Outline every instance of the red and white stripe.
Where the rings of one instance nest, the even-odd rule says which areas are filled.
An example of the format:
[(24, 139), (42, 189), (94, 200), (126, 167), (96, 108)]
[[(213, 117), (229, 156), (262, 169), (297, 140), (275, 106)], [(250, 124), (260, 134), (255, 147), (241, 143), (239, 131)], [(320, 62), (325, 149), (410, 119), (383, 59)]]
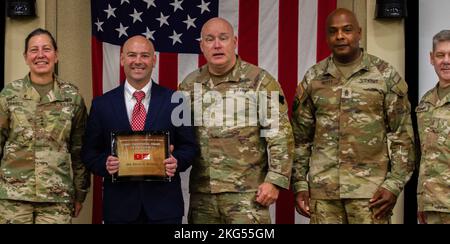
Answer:
[[(232, 25), (238, 37), (238, 53), (242, 59), (257, 65), (265, 69), (278, 79), (290, 105), (293, 99), (297, 85), (302, 78), (306, 70), (318, 61), (326, 57), (329, 53), (325, 40), (325, 20), (328, 13), (336, 8), (336, 0), (239, 0), (235, 1), (223, 0), (219, 2), (219, 16), (228, 20)], [(92, 41), (93, 77), (94, 96), (100, 95), (118, 86), (121, 80), (124, 80), (123, 72), (120, 71), (120, 47), (105, 43), (99, 43), (94, 37)], [(152, 77), (156, 82), (164, 86), (175, 89), (185, 76), (206, 62), (201, 55), (191, 54), (157, 53), (158, 62), (153, 72)], [(276, 223), (295, 223), (295, 216), (292, 195), (283, 191), (276, 207)], [(101, 186), (98, 179), (94, 185), (94, 222), (99, 222), (101, 205)]]

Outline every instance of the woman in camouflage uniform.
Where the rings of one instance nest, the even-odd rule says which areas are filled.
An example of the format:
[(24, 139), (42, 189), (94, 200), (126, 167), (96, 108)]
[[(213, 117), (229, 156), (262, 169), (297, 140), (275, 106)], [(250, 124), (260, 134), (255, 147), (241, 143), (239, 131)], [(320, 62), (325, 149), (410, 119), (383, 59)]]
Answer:
[(24, 58), (31, 71), (25, 77), (7, 84), (0, 94), (0, 223), (70, 223), (72, 216), (78, 216), (90, 184), (90, 175), (81, 162), (80, 157), (81, 140), (84, 130), (87, 115), (84, 101), (76, 87), (70, 83), (62, 81), (54, 74), (55, 66), (58, 61), (57, 43), (48, 31), (41, 29), (36, 29), (28, 35), (25, 41)]

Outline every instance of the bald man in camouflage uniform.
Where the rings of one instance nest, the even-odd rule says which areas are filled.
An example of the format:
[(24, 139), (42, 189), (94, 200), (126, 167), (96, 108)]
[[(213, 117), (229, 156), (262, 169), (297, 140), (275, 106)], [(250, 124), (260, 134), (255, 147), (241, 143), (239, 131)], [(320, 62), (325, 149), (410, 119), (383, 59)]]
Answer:
[(418, 203), (419, 211), (418, 215), (420, 223), (437, 224), (450, 224), (450, 30), (443, 30), (434, 36), (433, 41), (433, 49), (430, 55), (430, 62), (434, 67), (435, 71), (439, 78), (438, 84), (424, 95), (416, 110), (418, 122), (421, 145), (421, 156), (418, 188), (417, 192), (418, 196)]
[(90, 174), (81, 162), (80, 158), (81, 142), (87, 117), (87, 113), (83, 99), (75, 86), (58, 78), (53, 72), (57, 57), (56, 43), (50, 33), (40, 28), (31, 33), (26, 40), (25, 57), (27, 63), (30, 67), (30, 73), (22, 79), (17, 80), (7, 84), (0, 94), (0, 154), (1, 158), (0, 169), (0, 223), (71, 223), (72, 216), (76, 217), (80, 211), (90, 185)]
[(333, 54), (308, 70), (299, 86), (293, 107), (293, 127), (295, 143), (295, 151), (293, 173), (293, 185), (296, 195), (297, 209), (303, 215), (311, 218), (311, 223), (389, 223), (391, 212), (395, 205), (396, 199), (411, 176), (414, 166), (414, 145), (410, 114), (410, 105), (407, 95), (407, 84), (394, 69), (391, 65), (376, 57), (368, 54), (359, 48), (361, 29), (353, 13), (345, 9), (337, 9), (327, 17), (327, 42)]
[[(230, 223), (237, 224), (270, 223), (268, 206), (277, 200), (280, 188), (289, 189), (289, 184), (292, 164), (293, 142), (292, 131), (288, 118), (286, 101), (278, 82), (266, 71), (242, 60), (234, 54), (237, 40), (230, 24), (225, 19), (213, 18), (202, 27), (201, 48), (208, 63), (196, 71), (187, 76), (180, 86), (181, 90), (190, 92), (197, 137), (201, 148), (201, 156), (193, 164), (190, 177), (190, 198), (189, 223)], [(230, 108), (226, 103), (230, 101), (246, 101), (244, 103), (231, 106), (236, 108), (235, 113), (227, 113), (218, 121), (204, 115), (215, 109), (215, 98), (220, 100), (225, 98), (224, 108), (219, 108), (219, 113)], [(252, 111), (260, 115), (266, 111), (271, 111), (275, 107), (279, 107), (278, 113), (269, 112), (268, 120), (256, 123), (256, 118), (252, 118)], [(260, 94), (267, 98), (267, 110), (260, 106)], [(275, 123), (279, 125), (277, 129), (264, 136), (266, 130), (274, 127)], [(238, 121), (239, 115), (247, 115), (247, 121)], [(195, 113), (196, 103), (205, 112)], [(201, 95), (195, 95), (196, 91), (202, 90)]]

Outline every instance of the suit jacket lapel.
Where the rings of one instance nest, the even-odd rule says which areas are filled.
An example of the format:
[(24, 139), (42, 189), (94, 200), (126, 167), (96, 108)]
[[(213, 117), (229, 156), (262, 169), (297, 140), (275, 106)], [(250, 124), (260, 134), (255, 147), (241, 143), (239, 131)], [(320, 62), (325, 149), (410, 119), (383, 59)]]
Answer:
[(157, 122), (157, 117), (161, 108), (165, 104), (162, 104), (163, 99), (162, 98), (163, 94), (160, 86), (153, 82), (152, 84), (151, 91), (151, 95), (149, 107), (147, 114), (145, 125), (145, 130), (149, 130), (154, 129)]
[(111, 105), (114, 111), (114, 115), (113, 120), (117, 120), (117, 123), (119, 126), (118, 130), (123, 131), (130, 131), (132, 130), (127, 113), (125, 101), (124, 89), (124, 85), (122, 85), (116, 89), (112, 97)]

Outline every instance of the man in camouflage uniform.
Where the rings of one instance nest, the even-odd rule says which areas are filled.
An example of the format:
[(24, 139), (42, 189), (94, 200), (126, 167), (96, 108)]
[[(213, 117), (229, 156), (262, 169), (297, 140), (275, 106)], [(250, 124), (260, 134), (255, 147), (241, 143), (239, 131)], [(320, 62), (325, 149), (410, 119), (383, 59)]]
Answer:
[(354, 14), (347, 9), (337, 9), (327, 17), (327, 43), (332, 52), (331, 56), (310, 68), (299, 85), (293, 107), (293, 127), (295, 143), (295, 151), (293, 173), (293, 185), (296, 195), (297, 210), (303, 215), (311, 218), (311, 223), (388, 223), (398, 195), (412, 174), (414, 163), (414, 145), (410, 114), (410, 106), (407, 96), (407, 85), (394, 68), (384, 61), (363, 51), (359, 46), (361, 35), (361, 29)]
[[(203, 25), (201, 36), (201, 49), (208, 63), (187, 76), (180, 86), (180, 90), (190, 92), (197, 137), (201, 148), (201, 155), (193, 164), (190, 176), (190, 207), (188, 221), (193, 223), (270, 223), (268, 206), (277, 200), (280, 188), (288, 189), (291, 174), (293, 146), (292, 130), (288, 119), (286, 101), (279, 84), (267, 71), (241, 60), (235, 53), (237, 39), (229, 22), (220, 18), (213, 18)], [(267, 120), (260, 118), (268, 111)], [(259, 123), (255, 117), (258, 113)], [(261, 104), (267, 105), (266, 109)], [(271, 128), (276, 130), (267, 131)]]
[(430, 62), (434, 67), (435, 71), (439, 78), (438, 84), (424, 95), (416, 111), (418, 121), (421, 149), (421, 156), (418, 189), (418, 203), (419, 211), (418, 215), (420, 223), (437, 224), (450, 224), (450, 30), (443, 30), (434, 36), (433, 41), (433, 49), (430, 55)]
[(25, 42), (25, 59), (30, 68), (30, 73), (22, 79), (7, 84), (0, 94), (0, 154), (1, 158), (0, 169), (0, 223), (70, 223), (72, 216), (78, 216), (90, 185), (90, 175), (81, 162), (80, 158), (81, 142), (87, 116), (85, 105), (83, 99), (74, 85), (63, 81), (54, 75), (54, 67), (57, 61), (57, 49), (55, 41), (49, 32), (42, 29), (38, 29), (29, 34)]

